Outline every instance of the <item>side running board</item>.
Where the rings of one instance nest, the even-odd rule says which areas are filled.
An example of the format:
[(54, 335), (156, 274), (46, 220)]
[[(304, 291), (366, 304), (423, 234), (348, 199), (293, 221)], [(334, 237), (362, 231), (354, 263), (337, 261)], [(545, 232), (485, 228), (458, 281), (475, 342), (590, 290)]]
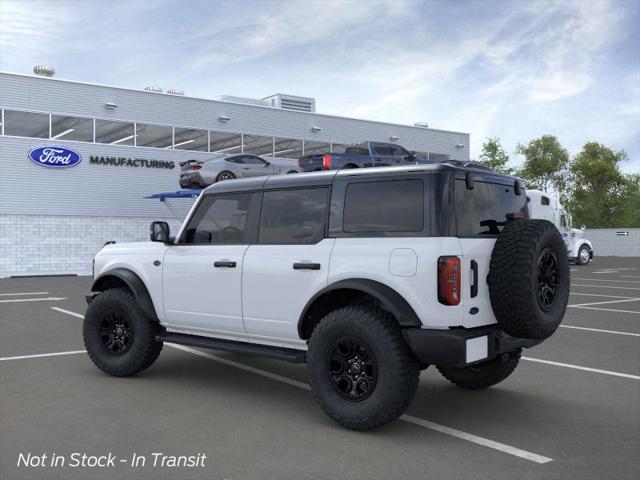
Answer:
[(266, 357), (296, 363), (306, 363), (306, 352), (304, 351), (280, 347), (268, 346), (244, 342), (222, 339), (176, 333), (165, 332), (156, 336), (156, 340), (166, 342), (201, 348), (223, 351), (233, 353), (243, 354)]

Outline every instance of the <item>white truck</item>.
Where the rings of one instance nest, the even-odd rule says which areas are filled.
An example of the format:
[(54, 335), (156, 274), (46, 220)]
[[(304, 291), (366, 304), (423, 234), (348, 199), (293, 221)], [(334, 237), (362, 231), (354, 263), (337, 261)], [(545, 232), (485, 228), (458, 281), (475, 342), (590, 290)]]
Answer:
[(530, 218), (548, 220), (558, 228), (567, 247), (567, 251), (569, 259), (574, 261), (578, 265), (585, 265), (593, 259), (594, 251), (591, 242), (584, 237), (586, 227), (583, 225), (580, 230), (572, 227), (572, 218), (559, 201), (547, 193), (539, 190), (527, 190), (527, 199)]

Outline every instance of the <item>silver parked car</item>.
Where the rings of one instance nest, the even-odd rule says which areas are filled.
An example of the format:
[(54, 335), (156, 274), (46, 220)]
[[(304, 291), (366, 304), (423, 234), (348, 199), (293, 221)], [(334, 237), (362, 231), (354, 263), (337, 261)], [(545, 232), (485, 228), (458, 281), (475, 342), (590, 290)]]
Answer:
[(221, 155), (209, 160), (202, 161), (192, 160), (181, 162), (180, 183), (181, 188), (205, 187), (219, 181), (239, 178), (294, 173), (300, 172), (296, 159), (264, 157), (248, 154), (240, 154), (236, 155)]

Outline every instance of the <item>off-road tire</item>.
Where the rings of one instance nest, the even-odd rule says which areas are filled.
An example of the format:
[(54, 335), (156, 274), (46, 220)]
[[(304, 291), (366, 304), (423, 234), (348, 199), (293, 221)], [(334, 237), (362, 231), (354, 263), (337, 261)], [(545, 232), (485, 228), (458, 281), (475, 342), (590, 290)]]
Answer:
[[(106, 373), (115, 376), (130, 376), (140, 372), (151, 366), (158, 357), (164, 344), (155, 338), (160, 328), (158, 323), (148, 318), (138, 306), (134, 296), (129, 290), (121, 288), (113, 288), (105, 291), (95, 297), (88, 306), (83, 323), (83, 336), (85, 347), (90, 358), (96, 366)], [(126, 350), (122, 353), (113, 353), (102, 341), (101, 327), (106, 317), (112, 312), (116, 312), (120, 315), (124, 315), (132, 332), (132, 339)]]
[(514, 371), (518, 364), (521, 356), (521, 350), (502, 354), (491, 360), (466, 367), (437, 367), (438, 371), (450, 382), (460, 387), (467, 389), (474, 390), (486, 388), (501, 382), (504, 380)]
[[(506, 333), (515, 337), (531, 339), (544, 339), (549, 337), (558, 327), (565, 313), (570, 289), (570, 272), (566, 246), (556, 227), (548, 220), (531, 220), (519, 219), (508, 222), (497, 239), (492, 252), (489, 274), (487, 279), (492, 309), (500, 326)], [(550, 255), (555, 259), (555, 293), (547, 305), (542, 305), (539, 300), (541, 285), (551, 276), (539, 274), (539, 262)]]
[(583, 245), (579, 248), (577, 256), (575, 261), (577, 265), (583, 266), (589, 263), (589, 258), (585, 261), (582, 260), (582, 252), (585, 251), (589, 252), (589, 248), (585, 245)]
[[(396, 419), (405, 412), (413, 401), (419, 382), (419, 364), (406, 345), (396, 321), (391, 314), (373, 306), (365, 304), (358, 304), (337, 309), (324, 316), (311, 334), (307, 356), (307, 367), (312, 391), (314, 396), (327, 415), (339, 424), (349, 429), (364, 431), (379, 427)], [(332, 380), (330, 369), (330, 361), (334, 346), (345, 338), (357, 339), (368, 348), (376, 362), (377, 370), (377, 379), (374, 387), (368, 397), (358, 401), (345, 399), (340, 393)]]

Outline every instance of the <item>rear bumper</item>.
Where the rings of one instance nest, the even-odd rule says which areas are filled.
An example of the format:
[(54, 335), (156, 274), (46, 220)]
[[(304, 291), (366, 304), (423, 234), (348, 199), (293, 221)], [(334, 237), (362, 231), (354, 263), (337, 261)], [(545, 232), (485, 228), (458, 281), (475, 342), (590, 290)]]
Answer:
[(496, 325), (469, 329), (460, 328), (445, 330), (438, 330), (414, 328), (403, 329), (403, 333), (405, 340), (416, 357), (424, 364), (452, 367), (462, 367), (492, 359), (501, 354), (523, 348), (529, 348), (539, 344), (543, 340), (535, 340), (516, 338), (505, 333)]
[(207, 187), (206, 183), (202, 177), (199, 172), (190, 172), (192, 173), (181, 174), (179, 182), (181, 188), (202, 187)]

